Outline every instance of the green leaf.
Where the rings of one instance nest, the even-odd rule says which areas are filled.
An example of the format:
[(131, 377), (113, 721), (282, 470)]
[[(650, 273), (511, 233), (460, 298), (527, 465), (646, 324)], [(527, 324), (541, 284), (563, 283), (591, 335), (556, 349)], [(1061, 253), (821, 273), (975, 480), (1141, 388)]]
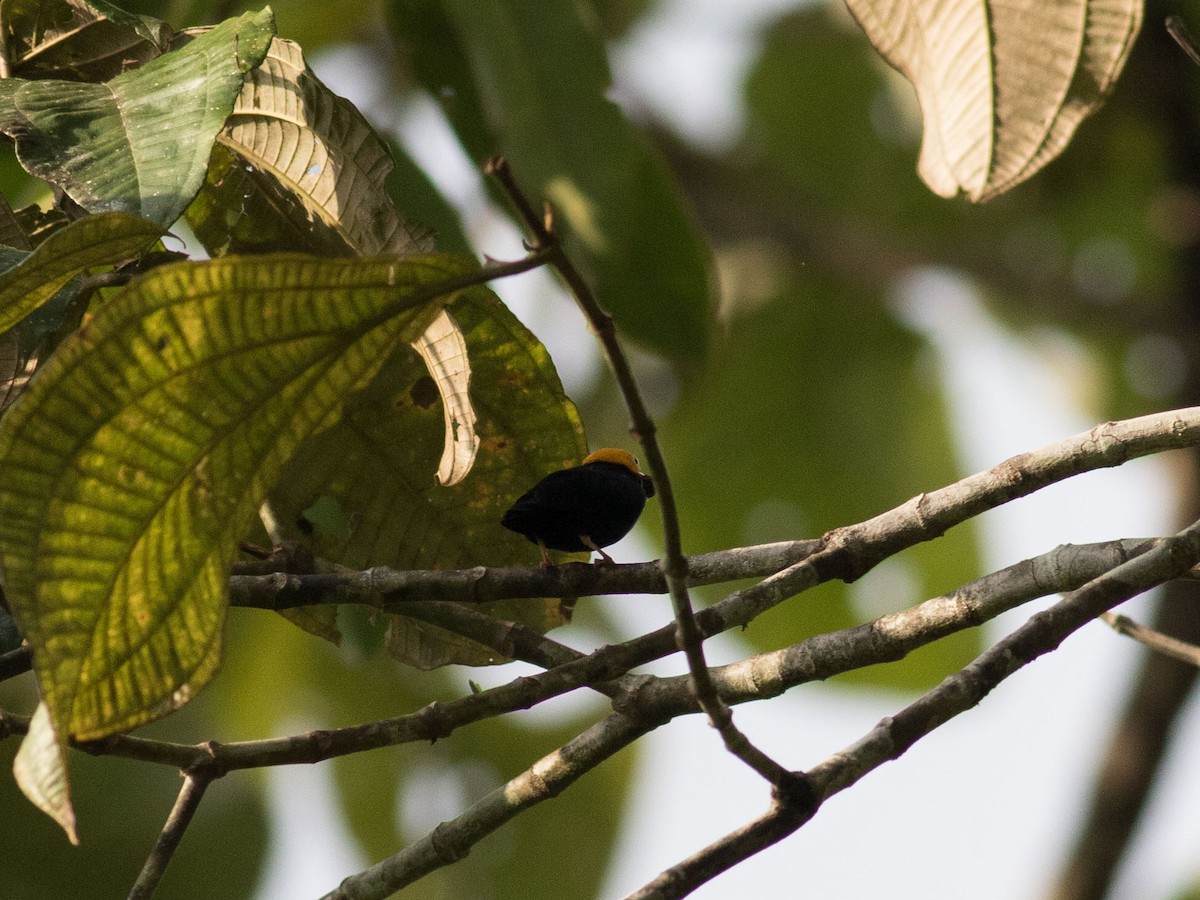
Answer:
[[(498, 525), (502, 514), (513, 501), (548, 471), (577, 463), (587, 451), (575, 407), (564, 394), (546, 350), (489, 291), (481, 288), (466, 292), (450, 309), (464, 333), (473, 368), (472, 395), (482, 447), (471, 475), (453, 487), (441, 487), (432, 476), (441, 450), (442, 416), (435, 386), (416, 354), (406, 348), (393, 355), (370, 385), (347, 400), (341, 422), (311, 438), (292, 460), (270, 499), (281, 522), (305, 521), (315, 529), (310, 539), (316, 556), (358, 569), (372, 565), (418, 568), (534, 563), (539, 556), (535, 546)], [(425, 668), (452, 662), (487, 664), (497, 654), (428, 624), (396, 616), (390, 622), (389, 649), (403, 660)], [(563, 622), (558, 600), (494, 603), (483, 608), (499, 617), (523, 622), (545, 630)]]
[[(707, 352), (715, 286), (710, 255), (662, 160), (607, 96), (612, 84), (603, 45), (582, 19), (577, 3), (541, 3), (534, 0), (446, 0), (444, 6), (470, 67), (495, 145), (488, 152), (507, 156), (518, 179), (535, 203), (552, 202), (571, 254), (592, 281), (599, 300), (628, 336), (677, 360), (702, 360)], [(471, 151), (488, 136), (474, 132), (459, 136)], [(434, 97), (441, 97), (441, 84), (425, 83)], [(465, 120), (450, 118), (457, 127)]]
[(162, 228), (141, 218), (123, 213), (109, 213), (85, 217), (53, 233), (19, 264), (0, 274), (0, 332), (5, 332), (52, 298), (73, 278), (91, 267), (119, 262), (135, 256), (162, 236)]
[(8, 0), (0, 11), (0, 25), (8, 52), (10, 78), (51, 78), (92, 82), (105, 81), (160, 55), (168, 46), (172, 31), (165, 23), (149, 17), (134, 15), (98, 0)]
[(32, 250), (32, 244), (7, 199), (0, 194), (0, 245), (27, 251)]
[(0, 422), (0, 565), (11, 610), (32, 645), (39, 684), (59, 735), (90, 739), (132, 727), (181, 706), (210, 679), (219, 662), (228, 577), (235, 546), (287, 458), (310, 432), (335, 422), (345, 398), (369, 379), (397, 346), (418, 336), (475, 266), (471, 259), (434, 255), (410, 259), (334, 260), (282, 255), (163, 266), (136, 281), (62, 345)]
[(1041, 4), (1016, 4), (970, 0), (909, 0), (884, 4), (867, 0), (848, 0), (848, 5), (879, 52), (914, 85), (925, 118), (919, 168), (921, 176), (935, 193), (951, 197), (961, 192), (975, 202), (989, 199), (1030, 177), (1064, 150), (1081, 121), (1104, 101), (1124, 65), (1141, 24), (1144, 0), (1078, 0)]
[(16, 140), (18, 156), (27, 171), (63, 188), (76, 202), (91, 212), (130, 211), (167, 227), (177, 219), (203, 183), (214, 138), (231, 111), (245, 73), (260, 63), (275, 30), (270, 8), (228, 20), (179, 49), (101, 85), (52, 80), (0, 82), (0, 127)]

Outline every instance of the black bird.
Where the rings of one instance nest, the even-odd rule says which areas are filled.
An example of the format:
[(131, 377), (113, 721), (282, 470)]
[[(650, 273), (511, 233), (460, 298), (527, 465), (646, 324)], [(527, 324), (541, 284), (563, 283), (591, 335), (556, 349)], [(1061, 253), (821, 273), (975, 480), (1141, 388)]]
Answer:
[(551, 565), (546, 548), (571, 552), (596, 551), (610, 564), (614, 560), (600, 548), (613, 544), (629, 532), (641, 514), (647, 498), (655, 495), (652, 479), (641, 471), (635, 458), (623, 449), (604, 448), (589, 454), (581, 465), (550, 473), (518, 499), (501, 519), (503, 527), (518, 533), (537, 544), (541, 551), (543, 568)]

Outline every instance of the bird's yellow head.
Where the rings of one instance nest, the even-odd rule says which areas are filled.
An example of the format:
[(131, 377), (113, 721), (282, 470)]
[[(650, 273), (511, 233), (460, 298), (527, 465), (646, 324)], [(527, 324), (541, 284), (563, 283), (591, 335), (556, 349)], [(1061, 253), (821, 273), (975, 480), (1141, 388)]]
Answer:
[(625, 450), (614, 448), (603, 448), (590, 453), (583, 461), (583, 465), (596, 462), (605, 462), (623, 466), (635, 474), (640, 476), (644, 474), (639, 467), (637, 459)]

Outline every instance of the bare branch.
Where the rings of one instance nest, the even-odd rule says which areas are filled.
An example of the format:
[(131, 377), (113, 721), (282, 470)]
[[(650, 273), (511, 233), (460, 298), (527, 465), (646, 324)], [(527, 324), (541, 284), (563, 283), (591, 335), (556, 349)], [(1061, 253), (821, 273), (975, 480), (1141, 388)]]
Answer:
[[(1034, 615), (1030, 620), (960, 671), (892, 717), (883, 720), (862, 739), (805, 773), (816, 798), (813, 814), (823, 801), (852, 785), (885, 762), (899, 757), (925, 736), (965, 710), (974, 707), (1003, 680), (1033, 660), (1057, 648), (1065, 638), (1108, 609), (1185, 572), (1200, 560), (1200, 521), (1143, 554), (1098, 577), (1047, 610)], [(685, 896), (707, 881), (758, 851), (757, 842), (736, 843), (727, 838), (717, 842), (670, 870), (670, 876), (653, 882), (653, 897), (666, 900)], [(761, 822), (779, 817), (774, 808), (746, 828), (754, 832)], [(782, 827), (769, 832), (776, 842), (791, 832)], [(811, 815), (795, 815), (798, 829)]]
[[(408, 602), (447, 601), (477, 604), (507, 599), (667, 593), (666, 578), (657, 562), (596, 566), (577, 563), (549, 567), (478, 567), (460, 570), (397, 570), (379, 566), (361, 572), (306, 574), (234, 574), (230, 580), (231, 603), (238, 606), (276, 610), (331, 603), (361, 603), (399, 612)], [(803, 559), (820, 547), (819, 540), (796, 540), (699, 554), (688, 559), (688, 585), (697, 586), (770, 575)]]
[(195, 813), (211, 780), (207, 775), (187, 773), (179, 794), (161, 833), (142, 870), (129, 893), (129, 900), (143, 900), (152, 896)]

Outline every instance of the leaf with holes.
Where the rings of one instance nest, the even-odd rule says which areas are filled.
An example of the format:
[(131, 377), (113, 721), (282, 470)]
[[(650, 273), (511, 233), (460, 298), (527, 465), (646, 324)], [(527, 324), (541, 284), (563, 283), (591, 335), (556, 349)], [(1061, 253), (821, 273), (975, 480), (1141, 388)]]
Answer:
[[(387, 147), (353, 104), (332, 92), (310, 71), (298, 44), (276, 37), (262, 65), (248, 73), (229, 120), (220, 135), (204, 188), (187, 214), (198, 237), (214, 255), (298, 248), (333, 255), (409, 254), (432, 249), (432, 233), (405, 220), (384, 188), (393, 164)], [(470, 366), (461, 330), (448, 313), (442, 313), (414, 343), (438, 386), (444, 412), (444, 446), (437, 477), (445, 485), (457, 484), (471, 470), (479, 444), (469, 396)]]

